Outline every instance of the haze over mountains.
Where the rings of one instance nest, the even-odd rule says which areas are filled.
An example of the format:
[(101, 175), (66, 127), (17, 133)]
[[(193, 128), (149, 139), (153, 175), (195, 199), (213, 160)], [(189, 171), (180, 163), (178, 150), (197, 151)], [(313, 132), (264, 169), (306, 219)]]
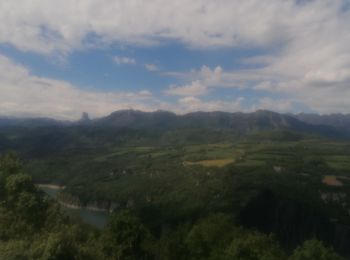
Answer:
[(190, 127), (213, 127), (238, 129), (243, 127), (247, 128), (257, 126), (262, 129), (267, 128), (290, 128), (296, 130), (300, 130), (308, 125), (321, 126), (330, 126), (345, 130), (350, 130), (350, 114), (331, 114), (327, 115), (311, 114), (302, 113), (298, 114), (282, 114), (266, 110), (259, 110), (255, 112), (249, 113), (236, 112), (234, 113), (218, 111), (210, 112), (194, 112), (181, 115), (166, 111), (145, 112), (131, 109), (129, 110), (122, 110), (116, 111), (105, 117), (90, 119), (88, 114), (84, 112), (80, 120), (76, 121), (63, 121), (50, 118), (29, 118), (7, 117), (0, 117), (0, 127), (16, 126), (29, 127), (54, 126), (87, 125), (102, 126), (120, 128), (124, 127), (137, 128), (152, 127), (167, 128)]
[(350, 115), (334, 114), (328, 115), (306, 114), (280, 114), (275, 112), (264, 110), (260, 110), (250, 113), (245, 113), (237, 112), (233, 113), (217, 111), (215, 112), (196, 112), (180, 115), (166, 111), (144, 112), (136, 110), (121, 110), (112, 113), (106, 117), (90, 119), (88, 113), (83, 113), (82, 118), (77, 121), (63, 121), (47, 118), (0, 118), (0, 127), (4, 128), (13, 127), (30, 128), (59, 126), (62, 127), (84, 127), (116, 129), (149, 129), (168, 130), (196, 128), (229, 130), (236, 134), (245, 134), (268, 130), (287, 130), (321, 135), (329, 137), (339, 137), (341, 138), (350, 136)]

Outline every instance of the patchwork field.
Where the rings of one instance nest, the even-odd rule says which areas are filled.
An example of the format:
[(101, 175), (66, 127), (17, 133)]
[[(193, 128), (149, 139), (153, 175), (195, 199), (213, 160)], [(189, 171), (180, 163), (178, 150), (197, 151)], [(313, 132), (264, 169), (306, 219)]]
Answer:
[(324, 176), (323, 180), (321, 181), (324, 183), (330, 186), (341, 187), (343, 186), (343, 183), (337, 179), (337, 176), (333, 176), (327, 175), (329, 176)]
[(216, 159), (212, 160), (205, 160), (194, 162), (184, 162), (184, 165), (187, 166), (196, 165), (200, 165), (206, 167), (223, 167), (230, 164), (235, 162), (235, 160), (233, 159)]

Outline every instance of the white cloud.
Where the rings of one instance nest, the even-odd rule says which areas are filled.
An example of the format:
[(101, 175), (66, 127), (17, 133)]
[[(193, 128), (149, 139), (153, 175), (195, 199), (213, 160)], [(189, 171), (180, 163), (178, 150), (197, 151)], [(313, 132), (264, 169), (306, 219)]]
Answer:
[(191, 84), (182, 86), (177, 86), (173, 85), (171, 86), (163, 92), (167, 95), (180, 96), (201, 96), (207, 94), (208, 90), (208, 87), (204, 85), (198, 80), (194, 81)]
[(166, 73), (166, 74), (185, 79), (186, 80), (193, 79), (192, 83), (181, 86), (172, 85), (163, 92), (167, 95), (184, 96), (200, 96), (208, 94), (212, 88), (217, 87), (223, 87), (225, 84), (222, 79), (222, 75), (223, 69), (219, 66), (218, 66), (212, 70), (207, 65), (203, 65), (199, 71), (193, 70), (189, 73), (174, 73), (170, 72)]
[(136, 64), (136, 60), (133, 58), (128, 57), (124, 57), (114, 56), (113, 58), (114, 62), (118, 64), (118, 65), (125, 64)]
[(200, 78), (204, 83), (205, 84), (209, 86), (215, 86), (221, 83), (223, 69), (219, 66), (212, 70), (207, 66), (203, 65), (199, 72), (199, 76)]
[[(248, 69), (233, 71), (224, 71), (219, 68), (212, 69), (204, 67), (198, 71), (189, 73), (188, 85), (170, 87), (166, 92), (184, 96), (194, 96), (203, 95), (215, 86), (226, 87), (252, 88), (261, 91), (281, 92), (319, 112), (350, 112), (350, 28), (350, 10), (343, 7), (349, 0), (318, 0), (308, 1), (286, 0), (270, 0), (266, 1), (256, 0), (222, 0), (218, 1), (198, 0), (189, 1), (185, 0), (172, 1), (156, 0), (145, 1), (139, 0), (98, 0), (63, 0), (59, 1), (33, 0), (4, 1), (0, 2), (0, 43), (6, 43), (24, 51), (32, 51), (45, 54), (68, 54), (76, 50), (116, 44), (151, 46), (171, 40), (180, 42), (190, 48), (215, 48), (222, 47), (251, 49), (256, 47), (264, 53), (257, 56), (242, 60)], [(134, 64), (136, 60), (126, 57), (121, 57), (120, 63)], [(18, 69), (19, 73), (29, 73), (24, 69)], [(3, 74), (3, 79), (11, 76)], [(31, 79), (35, 76), (29, 75)]]
[[(132, 108), (147, 111), (153, 111), (159, 109), (169, 110), (180, 113), (199, 111), (228, 111), (232, 112), (241, 111), (249, 112), (258, 109), (268, 109), (282, 112), (286, 112), (293, 109), (294, 101), (287, 99), (274, 100), (266, 97), (259, 100), (252, 106), (246, 106), (244, 97), (235, 97), (229, 100), (202, 99), (198, 97), (198, 90), (193, 89), (182, 92), (177, 89), (179, 96), (183, 96), (175, 102), (166, 102), (156, 97), (148, 90), (142, 90), (135, 92), (120, 92), (89, 90), (80, 88), (64, 81), (34, 76), (23, 66), (15, 63), (6, 57), (0, 55), (0, 69), (3, 73), (0, 74), (0, 116), (37, 117), (52, 117), (62, 119), (78, 119), (83, 111), (88, 112), (94, 117), (104, 116), (116, 110)], [(317, 104), (322, 105), (322, 100), (319, 100)], [(327, 109), (332, 109), (332, 105), (328, 105)], [(190, 95), (192, 90), (196, 95)], [(184, 95), (186, 91), (189, 95)]]
[(199, 107), (202, 107), (202, 101), (198, 98), (190, 96), (186, 96), (188, 97), (184, 97), (178, 100), (178, 103), (183, 106), (184, 106), (186, 110), (199, 110)]
[(252, 110), (262, 109), (266, 110), (270, 110), (284, 113), (293, 110), (293, 102), (289, 99), (273, 99), (268, 97), (264, 97), (258, 100), (257, 104), (255, 104), (253, 105)]
[(178, 105), (174, 107), (176, 112), (182, 113), (200, 111), (226, 111), (230, 112), (245, 111), (249, 111), (244, 107), (243, 102), (245, 100), (243, 97), (239, 97), (229, 101), (217, 100), (204, 101), (196, 97), (191, 96), (187, 96), (187, 97), (180, 98), (178, 101)]
[(151, 63), (147, 64), (144, 65), (147, 70), (153, 72), (158, 71), (158, 69), (157, 65), (153, 64), (149, 64)]
[(82, 89), (64, 81), (34, 76), (24, 67), (0, 55), (0, 115), (7, 116), (23, 116), (28, 117), (32, 116), (51, 117), (66, 119), (76, 119), (80, 117), (81, 112), (85, 111), (91, 113), (92, 116), (102, 116), (119, 109), (134, 108), (149, 111), (157, 108), (156, 101), (153, 97), (151, 92), (147, 90), (142, 90), (138, 92), (106, 92)]
[(253, 45), (266, 45), (284, 36), (275, 22), (287, 20), (283, 16), (291, 17), (298, 8), (290, 1), (270, 0), (270, 3), (263, 3), (257, 0), (239, 1), (216, 1), (196, 0), (192, 1), (184, 0), (172, 1), (154, 0), (145, 2), (140, 0), (117, 1), (103, 0), (79, 0), (73, 1), (67, 0), (55, 1), (35, 0), (20, 0), (16, 1), (0, 1), (0, 42), (10, 43), (20, 49), (47, 53), (57, 50), (65, 52), (91, 45), (91, 37), (98, 44), (116, 42), (141, 45), (150, 45), (159, 43), (163, 38), (176, 39), (191, 46), (199, 47)]
[(133, 108), (145, 111), (153, 111), (159, 109), (171, 110), (179, 113), (183, 113), (197, 111), (211, 111), (215, 110), (232, 111), (239, 111), (245, 109), (242, 103), (244, 99), (239, 97), (230, 101), (214, 100), (204, 101), (196, 97), (190, 96), (185, 96), (181, 98), (176, 102), (165, 102), (157, 98), (148, 90), (143, 90), (136, 92), (120, 92), (89, 90), (80, 88), (64, 81), (40, 77), (31, 74), (28, 69), (19, 64), (17, 64), (4, 56), (0, 55), (0, 74), (0, 116), (35, 117), (52, 117), (60, 119), (78, 119), (82, 112), (87, 112), (93, 117), (97, 117), (104, 116), (116, 110)]
[(181, 80), (192, 82), (198, 81), (209, 89), (214, 88), (243, 88), (247, 87), (246, 83), (253, 80), (258, 81), (262, 80), (265, 78), (269, 79), (271, 78), (258, 72), (249, 70), (224, 71), (221, 66), (217, 66), (212, 69), (204, 64), (200, 69), (196, 70), (192, 70), (188, 72), (165, 72), (162, 74), (169, 76), (174, 77)]
[(297, 1), (289, 0), (284, 1), (276, 0), (263, 1), (257, 0), (248, 0), (244, 1), (236, 0), (227, 1), (187, 0), (170, 1), (158, 0), (144, 1), (138, 0), (118, 1), (102, 0), (64, 0), (58, 1), (34, 0), (18, 0), (16, 1), (0, 1), (0, 42), (10, 43), (20, 49), (47, 53), (57, 50), (66, 52), (83, 47), (88, 47), (94, 44), (113, 43), (113, 42), (140, 45), (150, 45), (159, 43), (164, 39), (174, 39), (182, 42), (192, 47), (209, 48), (217, 46), (240, 47), (258, 46), (267, 47), (282, 44), (288, 41), (295, 40), (305, 30), (313, 29), (326, 19), (331, 21), (330, 27), (338, 28), (339, 24), (332, 24), (336, 15), (338, 21), (347, 24), (348, 16), (339, 14), (342, 4), (347, 0), (316, 0), (301, 4)]
[(259, 56), (255, 56), (244, 58), (240, 61), (244, 64), (253, 65), (268, 65), (275, 61), (276, 59), (276, 57), (271, 55), (261, 55)]

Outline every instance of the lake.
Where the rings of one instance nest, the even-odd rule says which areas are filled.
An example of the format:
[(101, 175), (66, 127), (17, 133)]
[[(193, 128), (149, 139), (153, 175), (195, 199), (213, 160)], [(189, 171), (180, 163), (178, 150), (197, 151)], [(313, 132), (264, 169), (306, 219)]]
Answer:
[[(84, 222), (90, 224), (99, 228), (103, 228), (106, 224), (108, 217), (109, 213), (101, 211), (95, 211), (83, 208), (78, 208), (78, 209), (66, 207), (63, 205), (61, 205), (64, 212), (68, 215), (73, 218), (78, 218), (82, 220)], [(60, 189), (60, 187), (52, 185), (37, 185), (38, 187), (51, 197), (56, 199), (58, 193)]]

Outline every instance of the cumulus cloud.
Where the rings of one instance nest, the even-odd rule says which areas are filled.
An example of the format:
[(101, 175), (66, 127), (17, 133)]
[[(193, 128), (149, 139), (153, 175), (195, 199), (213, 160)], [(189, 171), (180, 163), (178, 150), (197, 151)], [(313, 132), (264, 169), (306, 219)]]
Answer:
[(118, 64), (118, 65), (125, 64), (136, 64), (136, 60), (133, 58), (128, 57), (124, 57), (114, 56), (113, 58), (114, 62)]
[(206, 85), (211, 86), (215, 86), (221, 83), (222, 73), (223, 69), (219, 66), (215, 67), (212, 71), (207, 65), (206, 67), (204, 64), (198, 73), (200, 78)]
[[(241, 62), (248, 68), (232, 71), (225, 71), (220, 67), (212, 69), (205, 67), (187, 74), (188, 79), (183, 86), (170, 86), (165, 94), (196, 97), (207, 94), (214, 87), (228, 87), (251, 88), (255, 91), (282, 93), (318, 112), (350, 112), (350, 28), (350, 9), (344, 7), (348, 0), (322, 0), (306, 1), (288, 0), (284, 1), (276, 0), (263, 1), (259, 0), (222, 0), (218, 1), (196, 0), (191, 1), (185, 0), (172, 1), (156, 0), (145, 1), (137, 0), (119, 1), (101, 0), (52, 1), (38, 0), (19, 0), (17, 1), (0, 1), (0, 43), (9, 44), (20, 50), (49, 54), (61, 53), (68, 54), (76, 50), (115, 44), (122, 44), (140, 46), (152, 46), (169, 41), (177, 41), (190, 48), (220, 48), (225, 47), (234, 48), (257, 49), (264, 53), (255, 57), (245, 58)], [(118, 57), (120, 64), (132, 64), (137, 61), (127, 57)], [(17, 68), (19, 73), (28, 73), (25, 68)], [(29, 75), (31, 85), (35, 80), (34, 75)], [(38, 78), (39, 85), (46, 85), (41, 82)], [(3, 78), (11, 76), (4, 74)]]
[(182, 96), (200, 96), (208, 94), (212, 88), (217, 87), (222, 87), (226, 85), (222, 79), (222, 75), (223, 69), (219, 66), (215, 67), (217, 68), (212, 69), (205, 65), (203, 65), (199, 71), (193, 70), (189, 73), (168, 73), (166, 74), (185, 79), (185, 80), (194, 79), (191, 83), (181, 86), (171, 85), (163, 92), (167, 95)]
[(271, 0), (267, 3), (256, 0), (240, 1), (216, 1), (196, 0), (192, 1), (184, 0), (172, 1), (154, 0), (145, 2), (140, 0), (117, 1), (103, 0), (79, 0), (73, 1), (67, 0), (55, 1), (35, 0), (20, 0), (18, 1), (1, 1), (0, 6), (0, 42), (10, 43), (20, 49), (47, 53), (57, 50), (66, 52), (96, 43), (105, 43), (118, 42), (139, 45), (153, 45), (158, 43), (163, 39), (176, 39), (190, 46), (201, 47), (224, 46), (239, 46), (244, 44), (265, 46), (273, 42), (286, 37), (277, 22), (287, 21), (286, 17), (292, 17), (298, 7), (293, 1), (287, 1)]
[(106, 92), (82, 89), (69, 83), (64, 81), (34, 76), (23, 66), (15, 63), (6, 57), (0, 55), (0, 111), (0, 115), (7, 116), (22, 116), (29, 117), (33, 116), (52, 117), (63, 119), (76, 119), (80, 117), (81, 112), (85, 111), (91, 113), (92, 116), (103, 116), (113, 111), (120, 109), (134, 108), (147, 111), (156, 109), (156, 103), (151, 92), (147, 90), (142, 90), (138, 92)]
[(248, 109), (244, 106), (243, 101), (246, 100), (242, 97), (239, 97), (234, 99), (230, 101), (214, 100), (204, 101), (199, 98), (191, 96), (187, 96), (187, 97), (180, 98), (178, 101), (178, 106), (176, 107), (176, 111), (180, 113), (183, 113), (191, 111), (226, 111), (231, 112), (244, 111), (248, 111)]
[(35, 76), (26, 68), (22, 64), (17, 64), (5, 56), (0, 55), (0, 92), (0, 116), (35, 117), (52, 117), (60, 119), (65, 119), (74, 120), (79, 118), (82, 112), (88, 112), (94, 117), (99, 117), (104, 116), (116, 110), (133, 108), (145, 111), (153, 111), (159, 109), (171, 110), (179, 113), (183, 113), (197, 111), (210, 111), (214, 110), (235, 111), (243, 110), (243, 98), (237, 98), (231, 101), (211, 100), (204, 101), (196, 97), (190, 96), (185, 96), (174, 102), (165, 102), (161, 99), (157, 98), (148, 90), (143, 90), (135, 92), (119, 92), (91, 90), (83, 89), (73, 85), (65, 81)]
[(149, 63), (150, 64), (146, 64), (144, 65), (147, 70), (152, 72), (157, 71), (158, 71), (158, 69), (157, 65)]
[(293, 108), (294, 104), (293, 104), (292, 100), (288, 99), (274, 99), (268, 97), (264, 97), (260, 99), (259, 99), (258, 103), (253, 105), (252, 110), (262, 109), (267, 110), (272, 110), (278, 112), (283, 112), (281, 113), (289, 112), (294, 109)]
[(140, 45), (150, 45), (159, 43), (164, 39), (176, 39), (190, 46), (208, 48), (215, 46), (237, 47), (242, 46), (256, 46), (269, 47), (289, 41), (301, 33), (300, 29), (317, 27), (317, 23), (325, 18), (333, 18), (335, 15), (344, 22), (349, 18), (337, 15), (345, 1), (335, 0), (320, 0), (303, 2), (290, 0), (285, 1), (275, 0), (264, 1), (254, 0), (241, 1), (237, 0), (229, 1), (184, 0), (172, 1), (154, 0), (145, 2), (140, 0), (117, 1), (103, 0), (79, 0), (73, 1), (67, 0), (55, 1), (35, 0), (20, 0), (16, 1), (1, 1), (0, 6), (0, 41), (12, 44), (20, 49), (46, 53), (56, 50), (68, 51), (79, 48), (85, 45), (116, 42)]
[(206, 94), (208, 91), (208, 87), (204, 85), (198, 80), (194, 81), (191, 84), (182, 86), (177, 86), (173, 85), (171, 86), (163, 92), (167, 95), (182, 96), (200, 96)]

